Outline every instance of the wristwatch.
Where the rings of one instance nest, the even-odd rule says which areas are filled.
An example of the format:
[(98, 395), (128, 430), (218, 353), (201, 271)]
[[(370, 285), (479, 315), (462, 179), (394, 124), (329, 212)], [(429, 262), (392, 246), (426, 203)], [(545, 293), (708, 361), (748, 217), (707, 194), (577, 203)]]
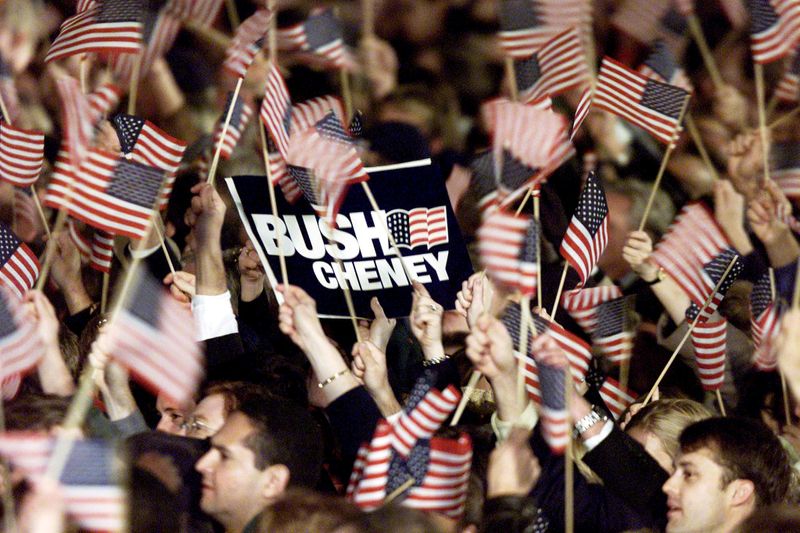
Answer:
[(661, 282), (666, 278), (666, 274), (663, 268), (659, 268), (656, 276), (653, 280), (649, 281), (646, 281), (647, 285), (652, 286), (657, 284)]
[(597, 411), (593, 410), (588, 414), (577, 421), (574, 426), (578, 434), (582, 435), (600, 421), (606, 422), (609, 419), (605, 416), (600, 414)]

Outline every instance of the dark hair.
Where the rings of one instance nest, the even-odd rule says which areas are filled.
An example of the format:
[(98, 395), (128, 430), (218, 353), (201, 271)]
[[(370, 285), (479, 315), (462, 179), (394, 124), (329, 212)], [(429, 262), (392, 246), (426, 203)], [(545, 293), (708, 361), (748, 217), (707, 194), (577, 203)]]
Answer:
[(282, 464), (288, 468), (290, 473), (289, 486), (313, 488), (318, 480), (322, 465), (322, 437), (321, 430), (309, 412), (287, 400), (264, 396), (259, 398), (252, 397), (244, 401), (237, 410), (248, 418), (254, 430), (244, 441), (244, 445), (254, 453), (256, 469), (262, 470), (271, 465)]
[(5, 405), (6, 430), (47, 431), (58, 425), (63, 423), (71, 398), (40, 393), (26, 392)]
[(274, 533), (288, 533), (300, 531), (331, 531), (343, 524), (356, 519), (361, 515), (360, 509), (351, 503), (340, 497), (320, 493), (305, 489), (292, 489), (284, 494), (275, 502), (263, 510), (258, 517), (256, 531)]
[(742, 524), (737, 531), (740, 533), (779, 533), (787, 531), (796, 531), (800, 530), (800, 510), (793, 506), (786, 504), (781, 505), (776, 505), (757, 510), (746, 520)]
[(788, 493), (792, 477), (792, 469), (787, 455), (778, 438), (761, 422), (745, 418), (731, 417), (716, 417), (703, 420), (688, 426), (680, 436), (681, 451), (685, 453), (707, 448), (713, 453), (714, 459), (724, 470), (723, 484), (727, 484), (736, 479), (747, 479), (755, 485), (756, 508), (784, 501)]
[(155, 533), (179, 531), (183, 529), (182, 524), (185, 520), (181, 515), (176, 495), (172, 492), (155, 476), (150, 472), (137, 468), (132, 468), (130, 476), (130, 489), (129, 524), (131, 533), (140, 533), (151, 532)]
[(263, 388), (255, 384), (239, 381), (222, 381), (209, 384), (202, 392), (201, 398), (205, 398), (215, 394), (219, 394), (223, 397), (225, 416), (238, 409), (242, 403), (252, 397), (261, 397), (266, 393)]

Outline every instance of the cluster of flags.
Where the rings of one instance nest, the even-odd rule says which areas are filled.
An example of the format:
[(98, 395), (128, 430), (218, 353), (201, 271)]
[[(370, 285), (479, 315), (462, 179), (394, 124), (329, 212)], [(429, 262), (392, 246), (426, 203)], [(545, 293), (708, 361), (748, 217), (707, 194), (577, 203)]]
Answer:
[(602, 285), (596, 287), (565, 291), (562, 297), (562, 305), (584, 331), (591, 336), (596, 349), (612, 363), (617, 364), (630, 359), (633, 346), (634, 331), (629, 319), (630, 299), (623, 296), (621, 289), (614, 285)]

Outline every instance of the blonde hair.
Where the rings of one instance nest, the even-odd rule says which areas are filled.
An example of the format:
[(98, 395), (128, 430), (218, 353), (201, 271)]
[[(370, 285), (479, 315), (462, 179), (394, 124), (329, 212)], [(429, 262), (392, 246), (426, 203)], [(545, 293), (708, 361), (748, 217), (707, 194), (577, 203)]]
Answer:
[(626, 433), (636, 429), (652, 434), (660, 440), (665, 451), (674, 459), (679, 449), (679, 438), (684, 428), (693, 423), (713, 416), (712, 412), (701, 404), (692, 400), (682, 399), (664, 399), (652, 402), (637, 412), (631, 419), (626, 428)]

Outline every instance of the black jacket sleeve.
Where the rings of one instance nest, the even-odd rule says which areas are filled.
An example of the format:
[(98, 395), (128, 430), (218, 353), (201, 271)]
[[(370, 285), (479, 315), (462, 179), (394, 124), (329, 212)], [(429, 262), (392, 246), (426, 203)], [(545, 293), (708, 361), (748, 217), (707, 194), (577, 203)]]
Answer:
[(497, 532), (510, 533), (540, 533), (548, 531), (548, 522), (540, 510), (536, 507), (534, 499), (530, 497), (510, 496), (504, 496), (487, 499), (484, 505), (483, 518), (480, 529), (481, 533), (493, 533)]
[(326, 413), (341, 450), (343, 463), (347, 471), (351, 470), (359, 448), (363, 443), (371, 441), (376, 426), (381, 417), (380, 411), (372, 398), (362, 385), (347, 392), (335, 400), (324, 409)]

